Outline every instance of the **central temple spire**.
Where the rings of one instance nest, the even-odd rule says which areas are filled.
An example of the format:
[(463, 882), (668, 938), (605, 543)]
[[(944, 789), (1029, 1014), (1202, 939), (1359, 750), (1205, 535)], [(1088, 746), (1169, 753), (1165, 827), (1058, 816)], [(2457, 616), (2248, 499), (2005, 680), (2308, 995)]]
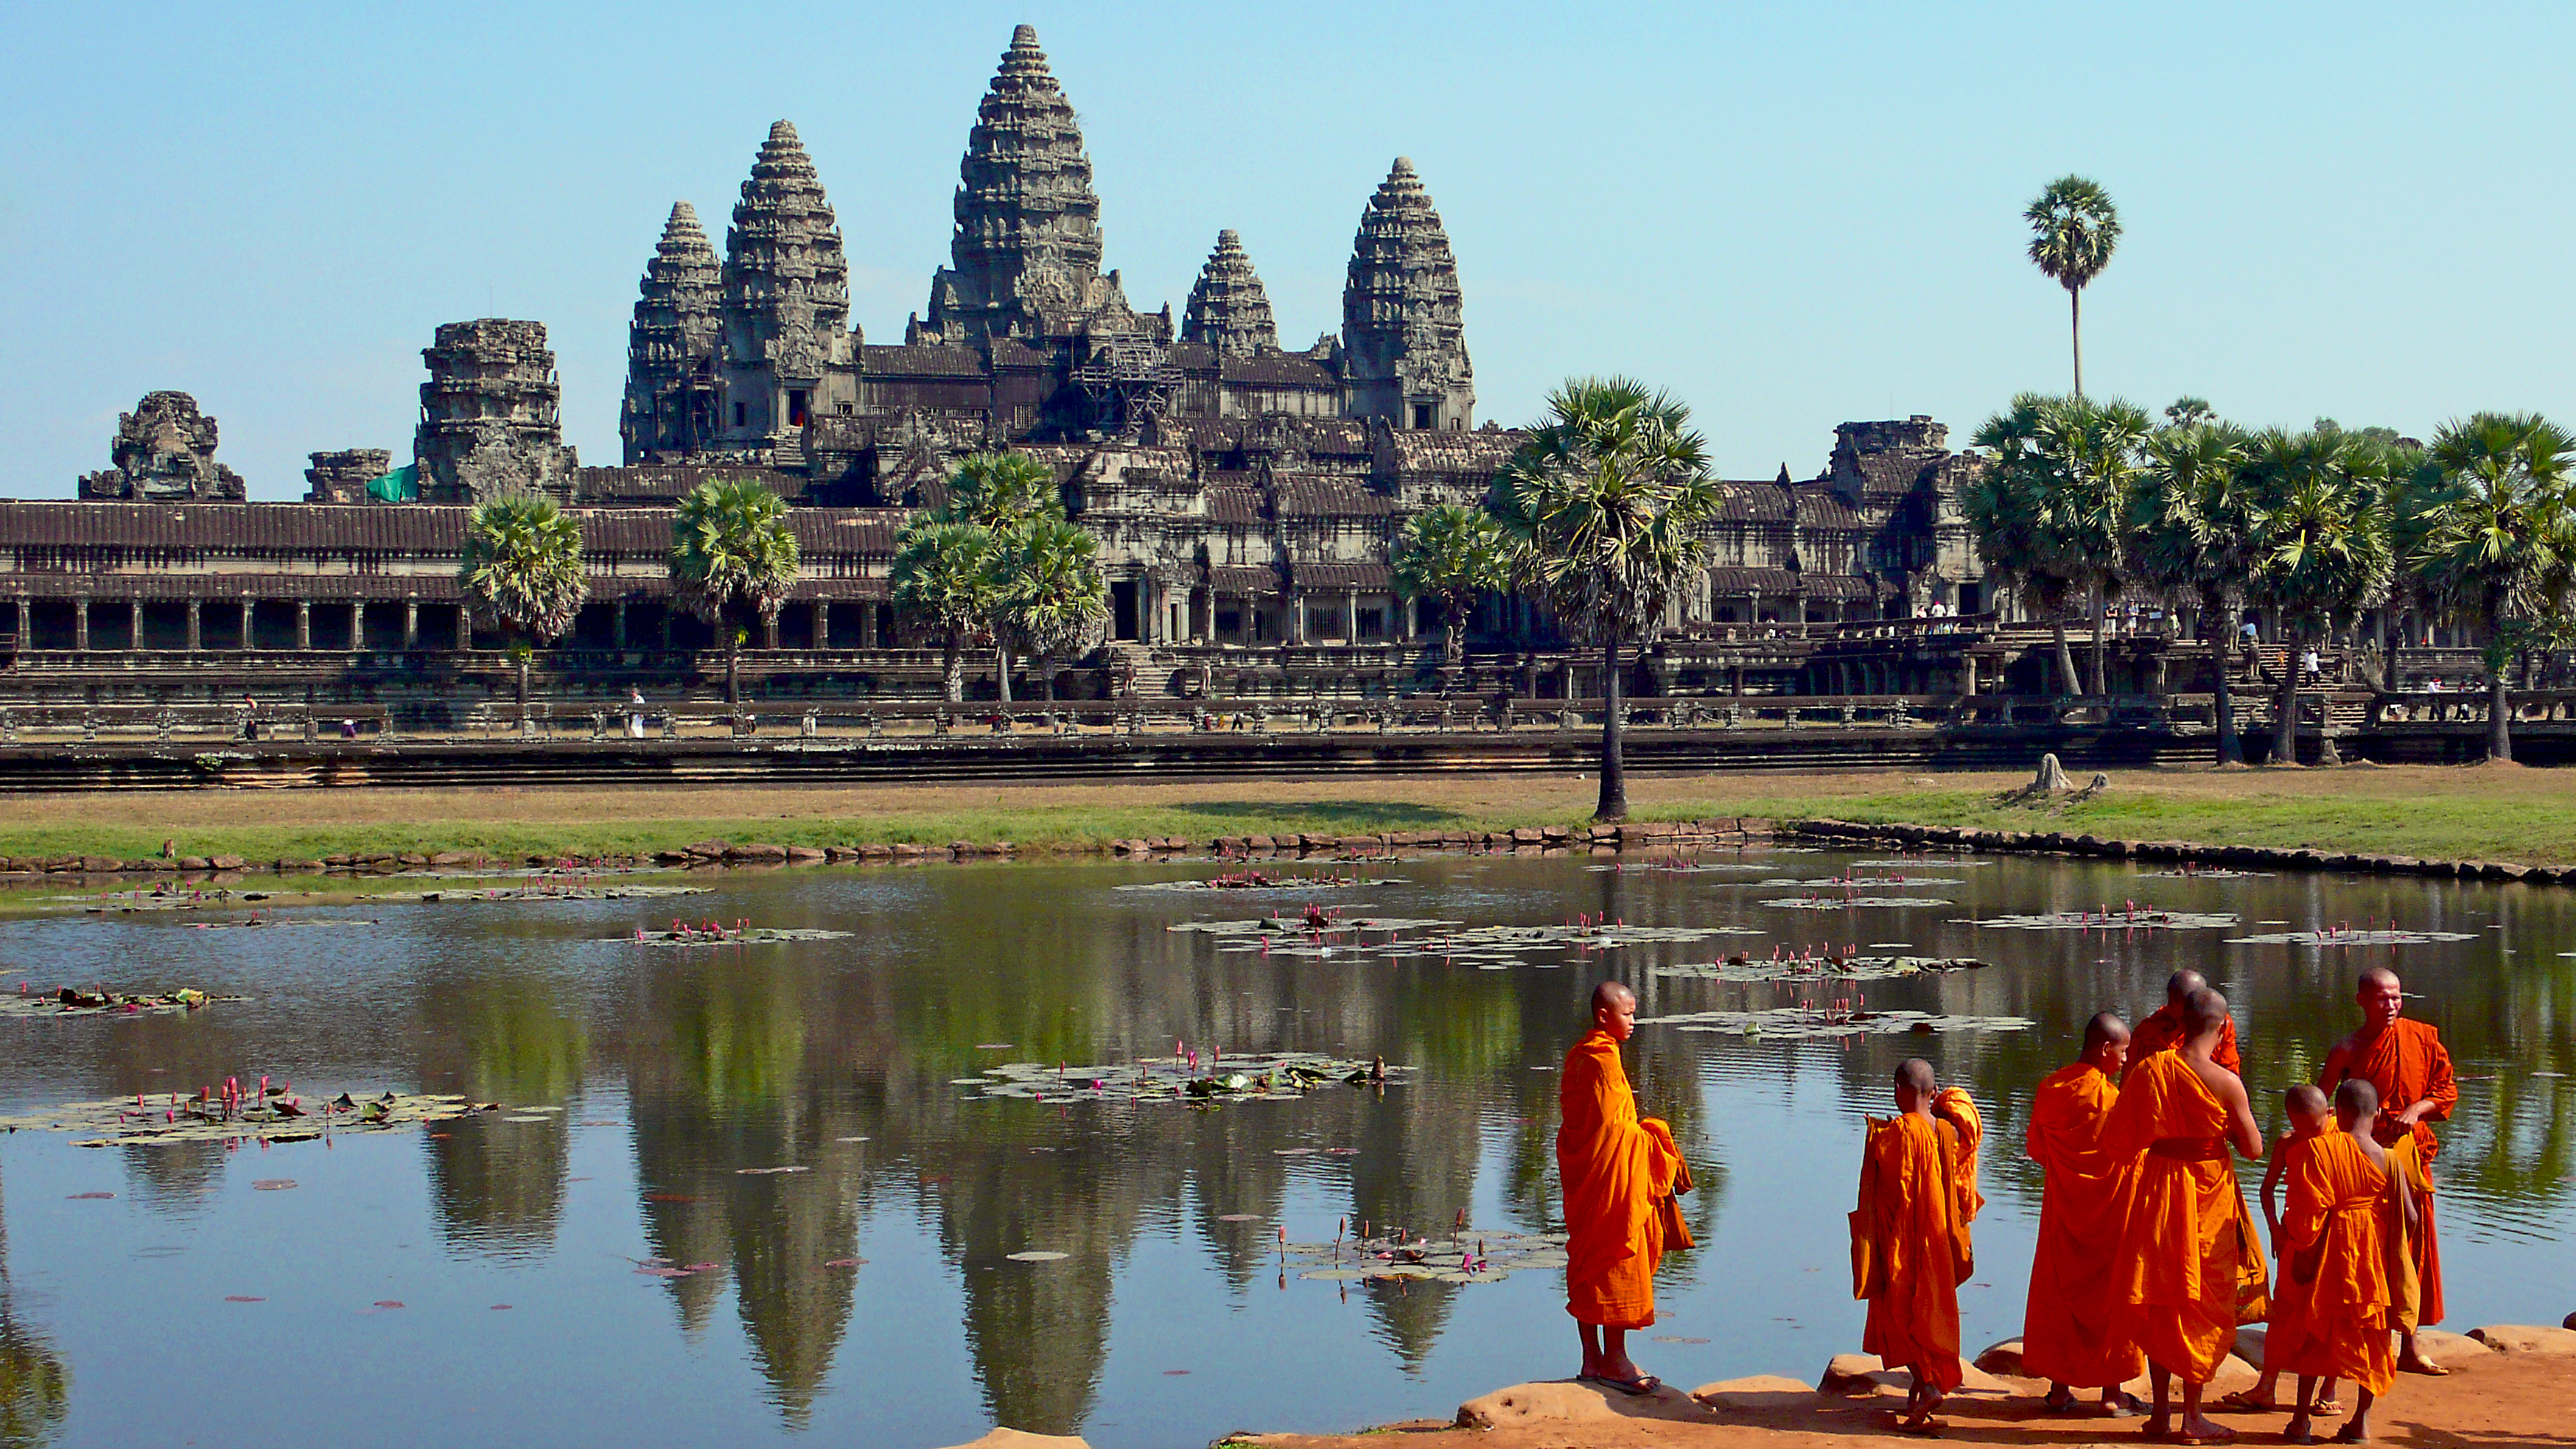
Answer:
[(935, 276), (927, 321), (912, 328), (915, 339), (957, 343), (996, 337), (1032, 338), (1069, 333), (1085, 323), (1129, 331), (1134, 326), (1114, 272), (1103, 277), (1099, 204), (1077, 119), (1037, 42), (1033, 26), (1018, 25), (971, 128), (955, 197), (952, 265)]

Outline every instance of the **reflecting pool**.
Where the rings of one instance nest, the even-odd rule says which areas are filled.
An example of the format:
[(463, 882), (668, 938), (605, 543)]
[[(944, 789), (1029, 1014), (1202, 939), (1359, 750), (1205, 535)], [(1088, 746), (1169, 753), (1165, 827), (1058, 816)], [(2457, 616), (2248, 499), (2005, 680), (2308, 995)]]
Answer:
[[(1353, 1279), (1301, 1249), (1364, 1223), (1435, 1237), (1545, 1233), (1554, 1223), (1555, 1070), (1603, 974), (1634, 984), (1644, 1019), (1790, 1008), (1759, 1036), (1646, 1023), (1627, 1054), (1645, 1109), (1670, 1119), (1702, 1186), (1686, 1204), (1702, 1247), (1669, 1259), (1639, 1362), (1679, 1385), (1768, 1371), (1808, 1378), (1860, 1335), (1843, 1242), (1864, 1113), (1885, 1113), (1891, 1065), (1920, 1052), (1987, 1107), (1979, 1276), (1963, 1299), (1969, 1349), (2018, 1332), (2039, 1182), (2018, 1152), (2029, 1096), (2096, 1009), (2151, 1010), (2176, 966), (2202, 969), (2235, 1003), (2260, 1116), (2351, 1026), (2354, 971), (2394, 964), (2465, 1078), (2439, 1163), (2451, 1323), (2555, 1322), (2576, 1305), (2576, 891), (2406, 879), (2156, 877), (2124, 864), (1757, 851), (1700, 855), (1686, 872), (1578, 855), (1432, 855), (1370, 865), (1271, 864), (1273, 874), (1353, 873), (1375, 883), (1261, 893), (1122, 888), (1214, 877), (1214, 862), (984, 864), (641, 876), (707, 894), (599, 899), (271, 902), (186, 911), (99, 912), (28, 891), (0, 918), (0, 992), (65, 982), (240, 996), (187, 1014), (0, 1019), (0, 1115), (270, 1075), (298, 1098), (448, 1091), (515, 1109), (317, 1141), (74, 1146), (85, 1134), (25, 1130), (0, 1138), (0, 1444), (379, 1444), (804, 1441), (929, 1447), (974, 1438), (995, 1422), (1117, 1446), (1198, 1446), (1231, 1429), (1329, 1430), (1450, 1412), (1465, 1397), (1574, 1366), (1560, 1275), (1535, 1265), (1487, 1282)], [(1045, 1100), (976, 1086), (1010, 1063), (1114, 1068), (1180, 1053), (1297, 1052), (1389, 1064), (1389, 1081), (1244, 1100)], [(1837, 982), (1664, 972), (1745, 954), (1756, 965), (1821, 944), (1837, 954), (1981, 959), (1985, 967)], [(1798, 1027), (1849, 1010), (1963, 1018), (1932, 1034), (1807, 1035)], [(823, 935), (755, 945), (637, 941), (679, 918)], [(2240, 939), (2393, 922), (2428, 942), (2365, 947)], [(2109, 908), (2111, 924), (2049, 931), (1968, 922)], [(1312, 902), (1332, 934), (1172, 927), (1301, 917)], [(2127, 925), (2130, 905), (2236, 923), (2154, 930)], [(1371, 933), (1359, 920), (1450, 923)], [(1489, 927), (1568, 927), (1516, 940)], [(419, 892), (418, 879), (341, 888)]]

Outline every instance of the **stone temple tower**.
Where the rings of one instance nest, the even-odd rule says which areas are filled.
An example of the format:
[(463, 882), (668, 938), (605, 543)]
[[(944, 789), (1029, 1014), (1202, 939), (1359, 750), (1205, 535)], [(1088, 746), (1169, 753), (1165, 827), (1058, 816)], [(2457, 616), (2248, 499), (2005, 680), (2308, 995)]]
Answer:
[[(716, 445), (727, 452), (775, 452), (782, 467), (802, 463), (799, 435), (810, 413), (856, 402), (850, 335), (844, 331), (848, 312), (848, 272), (840, 231), (815, 169), (791, 123), (781, 119), (770, 130), (734, 209), (721, 276), (720, 414), (716, 422)], [(836, 373), (835, 384), (849, 395), (825, 397), (827, 373)]]
[(538, 492), (573, 502), (578, 463), (575, 450), (562, 444), (559, 415), (561, 388), (544, 323), (489, 318), (441, 325), (423, 356), (430, 375), (421, 387), (421, 410), (414, 443), (423, 502), (468, 505), (511, 492)]
[(1384, 419), (1397, 428), (1470, 428), (1474, 401), (1472, 371), (1464, 340), (1461, 293), (1454, 257), (1438, 213), (1408, 159), (1398, 158), (1366, 208), (1357, 234), (1344, 295), (1345, 414)]
[(712, 366), (720, 340), (722, 287), (719, 262), (692, 206), (684, 201), (674, 204), (657, 249), (642, 278), (630, 328), (629, 370), (620, 428), (627, 465), (686, 456), (706, 446), (715, 431), (716, 386)]
[(1137, 326), (1115, 273), (1100, 274), (1103, 245), (1091, 167), (1073, 109), (1051, 71), (1031, 26), (1019, 25), (977, 113), (955, 193), (951, 265), (934, 275), (926, 321), (916, 317), (908, 329), (907, 342), (960, 345), (997, 337), (1058, 338), (1082, 329), (1130, 332)]
[(1278, 349), (1278, 338), (1273, 312), (1265, 290), (1234, 230), (1221, 230), (1216, 245), (1189, 297), (1182, 332), (1182, 340), (1207, 344), (1223, 358), (1245, 357)]

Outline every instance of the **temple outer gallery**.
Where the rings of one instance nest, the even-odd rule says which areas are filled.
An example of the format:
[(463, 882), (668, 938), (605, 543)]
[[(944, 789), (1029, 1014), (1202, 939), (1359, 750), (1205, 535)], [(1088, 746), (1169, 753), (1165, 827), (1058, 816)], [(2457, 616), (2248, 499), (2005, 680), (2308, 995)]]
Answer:
[[(875, 652), (918, 644), (886, 601), (893, 540), (907, 513), (940, 502), (944, 474), (963, 452), (1007, 444), (1053, 464), (1073, 515), (1101, 539), (1115, 602), (1111, 668), (1073, 669), (1062, 689), (1160, 688), (1211, 658), (1271, 660), (1286, 691), (1368, 655), (1380, 684), (1419, 666), (1436, 617), (1392, 591), (1388, 548), (1405, 517), (1435, 502), (1476, 502), (1520, 435), (1476, 418), (1460, 282), (1448, 237), (1422, 178), (1400, 157), (1360, 212), (1338, 336), (1283, 348), (1261, 280), (1236, 232), (1222, 231), (1182, 313), (1136, 310), (1104, 256), (1099, 203), (1076, 117), (1029, 28), (1017, 29), (972, 124), (955, 199), (951, 258), (898, 341), (870, 342), (849, 315), (844, 243), (820, 179), (790, 123), (779, 121), (759, 148), (719, 256), (688, 202), (676, 204), (641, 278), (621, 409), (622, 467), (584, 467), (560, 437), (561, 386), (542, 323), (484, 318), (436, 329), (408, 468), (380, 448), (314, 452), (303, 503), (245, 503), (243, 480), (214, 460), (218, 429), (185, 392), (153, 392), (121, 420), (109, 468), (80, 479), (77, 502), (0, 502), (0, 630), (14, 603), (16, 696), (140, 701), (235, 693), (261, 669), (284, 669), (326, 698), (378, 698), (397, 681), (459, 668), (479, 642), (455, 581), (468, 504), (514, 488), (550, 493), (579, 515), (593, 575), (592, 602), (545, 662), (559, 691), (621, 694), (631, 681), (688, 688), (709, 628), (672, 606), (665, 565), (673, 500), (707, 477), (756, 477), (791, 501), (805, 574), (750, 667), (786, 694), (911, 691), (930, 680)], [(1742, 623), (1902, 618), (1937, 603), (1971, 615), (1990, 602), (1956, 500), (1977, 459), (1949, 451), (1943, 425), (1920, 418), (1843, 425), (1817, 477), (1728, 483), (1704, 573), (1671, 618), (1678, 649)], [(1478, 644), (1558, 658), (1545, 616), (1508, 598), (1490, 603), (1473, 625)], [(1755, 689), (1820, 688), (1798, 659), (1752, 659)], [(1644, 690), (1711, 687), (1710, 673), (1667, 667)], [(1871, 677), (1876, 687), (1957, 688), (1900, 670)], [(1746, 689), (1745, 657), (1723, 680)]]

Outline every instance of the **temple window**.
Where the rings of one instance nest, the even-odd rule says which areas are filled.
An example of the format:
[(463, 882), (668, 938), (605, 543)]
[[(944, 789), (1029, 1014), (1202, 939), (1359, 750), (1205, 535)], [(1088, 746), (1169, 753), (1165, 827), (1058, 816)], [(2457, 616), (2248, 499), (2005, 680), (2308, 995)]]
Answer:
[(1433, 406), (1426, 404), (1414, 404), (1413, 409), (1413, 427), (1417, 429), (1430, 429), (1434, 427)]
[(803, 427), (807, 421), (807, 391), (802, 389), (791, 389), (788, 394), (788, 422), (791, 427)]

